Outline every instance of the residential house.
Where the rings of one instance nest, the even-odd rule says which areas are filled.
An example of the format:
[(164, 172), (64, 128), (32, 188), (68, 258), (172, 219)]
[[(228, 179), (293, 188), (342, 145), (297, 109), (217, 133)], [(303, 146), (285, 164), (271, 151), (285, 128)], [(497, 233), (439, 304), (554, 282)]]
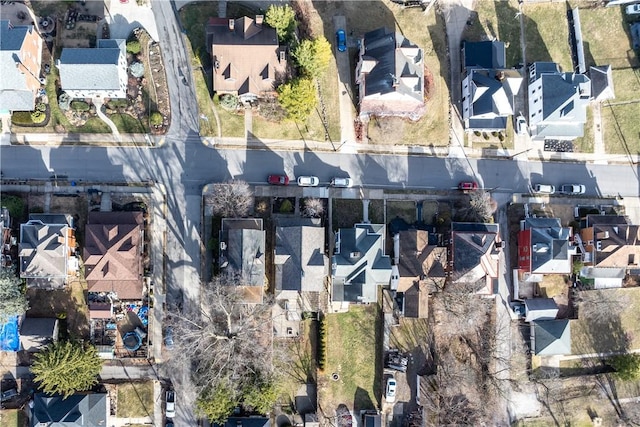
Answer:
[(20, 344), (22, 349), (28, 352), (36, 352), (42, 349), (52, 342), (58, 342), (59, 326), (59, 321), (55, 318), (35, 318), (27, 317), (22, 320), (20, 327)]
[(247, 218), (243, 219), (234, 219), (224, 218), (221, 225), (220, 240), (220, 269), (237, 275), (241, 282), (237, 285), (241, 288), (246, 303), (262, 303), (263, 289), (265, 283), (265, 241), (266, 237), (262, 219)]
[(88, 291), (95, 293), (113, 293), (121, 300), (140, 300), (143, 295), (143, 260), (142, 256), (143, 246), (143, 212), (90, 212), (85, 229), (85, 246), (83, 254)]
[(41, 393), (36, 393), (33, 397), (33, 402), (29, 406), (29, 427), (52, 426), (78, 427), (89, 426), (109, 426), (109, 399), (107, 393), (102, 393), (74, 394), (65, 398), (59, 395), (51, 396)]
[(561, 355), (571, 354), (571, 335), (570, 320), (566, 319), (548, 320), (534, 321), (530, 323), (531, 339), (531, 345), (534, 355), (542, 356)]
[(67, 283), (68, 277), (77, 273), (78, 269), (78, 261), (75, 256), (76, 242), (74, 225), (72, 215), (65, 215), (31, 214), (29, 222), (20, 226), (20, 240), (18, 253), (20, 265), (19, 269), (21, 278), (26, 279), (27, 286), (48, 289), (62, 288)]
[(59, 71), (61, 89), (67, 93), (71, 98), (126, 98), (128, 81), (126, 51), (126, 41), (118, 39), (98, 39), (96, 48), (64, 48), (57, 64)]
[(554, 298), (533, 298), (524, 300), (525, 312), (525, 321), (528, 322), (544, 320), (555, 320), (559, 310)]
[(462, 112), (464, 125), (467, 130), (480, 131), (498, 131), (505, 130), (507, 126), (507, 121), (514, 113), (514, 100), (520, 89), (523, 79), (521, 75), (516, 69), (506, 69), (506, 54), (505, 43), (498, 41), (485, 41), (481, 42), (463, 42), (462, 54), (465, 71), (465, 77), (462, 82), (462, 100), (463, 108)]
[(502, 245), (500, 238), (498, 224), (453, 222), (452, 226), (449, 256), (449, 262), (451, 274), (451, 282), (453, 286), (463, 287), (471, 292), (481, 295), (492, 295), (497, 293), (499, 269), (499, 255)]
[(521, 229), (518, 234), (518, 267), (520, 271), (531, 274), (570, 274), (572, 270), (572, 260), (577, 251), (577, 247), (573, 245), (572, 232), (572, 227), (562, 227), (560, 219), (556, 218), (537, 218), (529, 217), (521, 222)]
[(318, 226), (308, 225), (276, 226), (276, 244), (274, 253), (275, 275), (275, 291), (276, 303), (274, 307), (274, 325), (276, 336), (293, 336), (299, 330), (300, 312), (318, 312), (319, 294), (324, 288), (324, 281), (327, 274), (327, 258), (324, 252), (325, 244), (325, 228)]
[(586, 110), (591, 98), (591, 83), (588, 76), (571, 72), (562, 73), (557, 63), (549, 62), (535, 62), (529, 68), (528, 104), (529, 116), (529, 123), (532, 139), (537, 140), (553, 139), (558, 140), (571, 140), (584, 136), (584, 125), (586, 121)]
[(612, 68), (610, 64), (605, 66), (591, 66), (589, 69), (589, 75), (591, 82), (591, 91), (592, 99), (596, 101), (602, 101), (616, 98), (615, 94), (612, 73)]
[(40, 78), (41, 70), (43, 41), (34, 26), (13, 26), (9, 20), (0, 20), (0, 114), (15, 111), (34, 111), (36, 95), (41, 86)]
[(398, 32), (394, 32), (386, 28), (381, 28), (364, 34), (361, 40), (358, 62), (355, 73), (355, 80), (359, 87), (359, 106), (360, 116), (364, 118), (371, 116), (390, 116), (405, 117), (416, 121), (425, 114), (424, 61), (424, 51)]
[(263, 24), (263, 15), (257, 15), (255, 19), (245, 16), (237, 19), (215, 18), (210, 18), (206, 27), (207, 46), (210, 50), (213, 62), (213, 90), (219, 94), (232, 94), (238, 96), (242, 102), (249, 102), (274, 92), (276, 80), (286, 72), (286, 47), (280, 47), (275, 29)]
[(335, 251), (332, 260), (332, 292), (331, 299), (335, 309), (347, 309), (350, 303), (375, 303), (378, 299), (378, 285), (389, 285), (391, 277), (391, 264), (389, 256), (385, 254), (385, 226), (381, 224), (357, 224), (352, 228), (342, 228), (338, 230), (336, 237)]
[(412, 317), (423, 318), (428, 316), (428, 294), (443, 289), (446, 277), (447, 248), (439, 245), (438, 235), (427, 230), (410, 229), (400, 231), (394, 235), (394, 262), (398, 269), (399, 276), (397, 292), (397, 297), (402, 303), (401, 311), (405, 317)]
[[(640, 262), (640, 226), (629, 224), (626, 218), (621, 216), (588, 215), (586, 221), (586, 227), (581, 230), (580, 239), (583, 246), (583, 261), (585, 265), (598, 268), (625, 269), (627, 274), (639, 274), (640, 270), (638, 266)], [(615, 275), (615, 271), (610, 274)]]

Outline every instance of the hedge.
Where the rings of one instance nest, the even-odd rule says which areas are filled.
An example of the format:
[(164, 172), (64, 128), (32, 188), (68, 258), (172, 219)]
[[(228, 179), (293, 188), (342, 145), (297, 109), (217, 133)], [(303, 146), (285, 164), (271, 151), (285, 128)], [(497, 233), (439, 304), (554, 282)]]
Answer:
[(90, 110), (90, 106), (87, 102), (83, 101), (72, 101), (71, 104), (71, 108), (75, 111), (88, 111)]

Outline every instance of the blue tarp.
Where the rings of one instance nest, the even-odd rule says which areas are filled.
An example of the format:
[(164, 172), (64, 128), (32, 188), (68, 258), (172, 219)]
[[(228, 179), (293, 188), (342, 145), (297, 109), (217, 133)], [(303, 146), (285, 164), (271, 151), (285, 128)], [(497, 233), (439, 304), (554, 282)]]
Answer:
[(20, 343), (18, 329), (18, 316), (11, 316), (8, 322), (0, 326), (0, 350), (5, 351), (18, 351), (20, 347)]

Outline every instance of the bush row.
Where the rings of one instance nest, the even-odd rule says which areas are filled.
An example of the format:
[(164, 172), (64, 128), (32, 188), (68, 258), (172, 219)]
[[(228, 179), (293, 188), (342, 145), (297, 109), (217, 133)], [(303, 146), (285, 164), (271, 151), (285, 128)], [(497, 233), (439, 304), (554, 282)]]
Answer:
[(326, 365), (327, 351), (328, 341), (327, 330), (327, 326), (325, 316), (321, 315), (320, 314), (318, 324), (318, 330), (319, 340), (317, 360), (318, 362), (318, 368), (320, 371), (324, 371)]

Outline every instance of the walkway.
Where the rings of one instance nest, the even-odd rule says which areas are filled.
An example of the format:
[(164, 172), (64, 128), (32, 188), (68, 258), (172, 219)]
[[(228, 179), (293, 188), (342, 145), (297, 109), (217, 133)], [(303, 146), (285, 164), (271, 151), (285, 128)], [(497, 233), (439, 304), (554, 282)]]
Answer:
[[(593, 124), (594, 146), (593, 152), (596, 158), (606, 154), (606, 150), (603, 135), (601, 109), (602, 105), (601, 102), (596, 101), (591, 103), (592, 108), (593, 120)], [(596, 160), (596, 163), (606, 163), (606, 160)]]
[[(349, 38), (347, 35), (347, 52), (340, 52), (334, 47), (336, 58), (338, 77), (338, 82), (337, 89), (339, 96), (340, 125), (341, 129), (340, 142), (340, 151), (347, 152), (355, 152), (356, 137), (354, 125), (353, 106), (353, 99), (350, 63), (349, 60)], [(348, 36), (349, 33), (345, 16), (333, 16), (334, 30), (343, 29)]]
[(115, 137), (118, 142), (122, 141), (121, 140), (120, 135), (118, 130), (114, 123), (106, 116), (102, 110), (103, 104), (103, 98), (94, 98), (93, 102), (96, 108), (96, 113), (100, 119), (106, 123), (110, 128), (112, 133)]

